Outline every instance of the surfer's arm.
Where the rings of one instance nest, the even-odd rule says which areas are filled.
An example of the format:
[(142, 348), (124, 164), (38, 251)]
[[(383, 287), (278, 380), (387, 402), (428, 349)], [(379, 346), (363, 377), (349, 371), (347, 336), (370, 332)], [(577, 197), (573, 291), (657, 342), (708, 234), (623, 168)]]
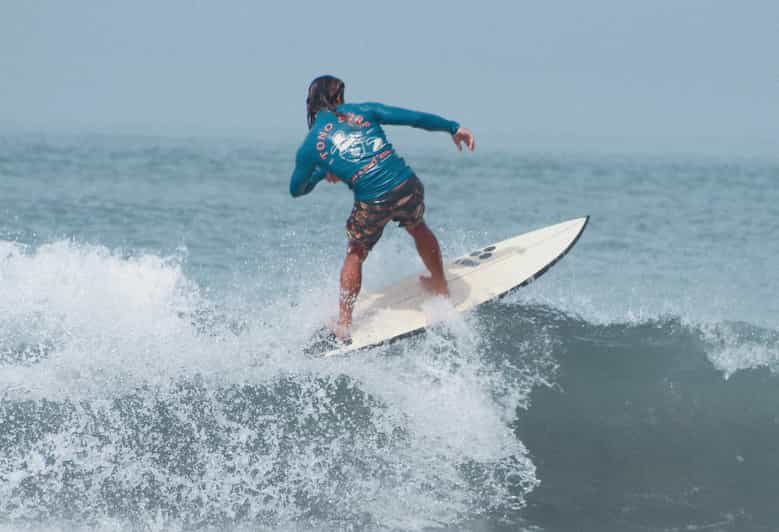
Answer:
[(305, 147), (301, 147), (297, 154), (295, 167), (290, 179), (289, 192), (294, 197), (298, 197), (307, 194), (313, 190), (318, 183), (326, 176), (326, 169), (316, 164), (306, 153)]
[(421, 112), (403, 108), (388, 106), (380, 103), (372, 102), (361, 105), (365, 108), (366, 114), (372, 115), (374, 120), (382, 124), (393, 125), (405, 125), (430, 131), (446, 131), (453, 135), (457, 132), (460, 127), (459, 123), (434, 114)]

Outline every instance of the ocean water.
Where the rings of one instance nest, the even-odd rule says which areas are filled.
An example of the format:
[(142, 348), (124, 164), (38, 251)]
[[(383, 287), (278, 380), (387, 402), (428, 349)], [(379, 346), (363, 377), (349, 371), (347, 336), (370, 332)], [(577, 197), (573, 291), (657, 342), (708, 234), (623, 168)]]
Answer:
[[(286, 192), (295, 146), (257, 141), (110, 136), (6, 134), (0, 138), (0, 530), (193, 530), (776, 531), (779, 522), (779, 161), (498, 152), (482, 146), (473, 154), (459, 154), (448, 145), (426, 150), (411, 147), (403, 153), (426, 185), (428, 219), (448, 257), (533, 229), (589, 213), (591, 223), (571, 253), (534, 284), (419, 336), (350, 357), (320, 361), (301, 354), (307, 335), (335, 313), (338, 273), (346, 244), (343, 228), (352, 201), (345, 187), (323, 183), (308, 197), (293, 200)], [(422, 269), (408, 235), (390, 227), (365, 265), (364, 286), (373, 288)]]

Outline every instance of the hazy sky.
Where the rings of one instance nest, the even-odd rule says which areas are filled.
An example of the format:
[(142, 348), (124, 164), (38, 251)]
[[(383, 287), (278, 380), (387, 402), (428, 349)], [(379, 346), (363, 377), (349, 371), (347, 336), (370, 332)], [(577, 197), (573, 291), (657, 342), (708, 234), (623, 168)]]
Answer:
[(745, 153), (779, 153), (779, 1), (656, 0), (522, 1), (284, 1), (68, 1), (0, 0), (0, 127), (9, 128), (176, 134), (203, 134), (296, 137), (305, 132), (305, 91), (310, 78), (329, 72), (346, 80), (348, 100), (373, 100), (435, 112), (460, 121), (478, 133), (482, 145)]

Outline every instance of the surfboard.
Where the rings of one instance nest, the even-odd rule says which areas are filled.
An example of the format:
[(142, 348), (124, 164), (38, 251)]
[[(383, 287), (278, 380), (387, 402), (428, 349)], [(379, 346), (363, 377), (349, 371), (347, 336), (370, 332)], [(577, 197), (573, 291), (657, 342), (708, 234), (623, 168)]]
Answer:
[[(450, 293), (449, 302), (459, 312), (466, 312), (481, 304), (504, 296), (538, 278), (567, 253), (577, 241), (587, 225), (589, 217), (585, 216), (542, 228), (482, 247), (446, 263), (444, 267)], [(423, 307), (434, 295), (422, 288), (418, 275), (399, 280), (376, 291), (363, 293), (358, 298), (354, 310), (350, 344), (337, 346), (331, 345), (321, 351), (321, 356), (327, 357), (345, 354), (390, 342), (421, 332), (433, 323)]]

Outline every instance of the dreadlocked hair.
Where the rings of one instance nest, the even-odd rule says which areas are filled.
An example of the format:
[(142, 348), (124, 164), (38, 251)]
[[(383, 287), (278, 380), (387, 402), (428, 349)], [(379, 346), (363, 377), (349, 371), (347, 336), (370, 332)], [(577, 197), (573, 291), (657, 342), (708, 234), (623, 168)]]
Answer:
[(343, 99), (345, 85), (343, 81), (333, 76), (325, 75), (312, 80), (308, 90), (308, 96), (306, 101), (307, 107), (307, 121), (309, 129), (311, 129), (317, 113), (322, 109), (326, 108), (335, 112), (336, 102)]

